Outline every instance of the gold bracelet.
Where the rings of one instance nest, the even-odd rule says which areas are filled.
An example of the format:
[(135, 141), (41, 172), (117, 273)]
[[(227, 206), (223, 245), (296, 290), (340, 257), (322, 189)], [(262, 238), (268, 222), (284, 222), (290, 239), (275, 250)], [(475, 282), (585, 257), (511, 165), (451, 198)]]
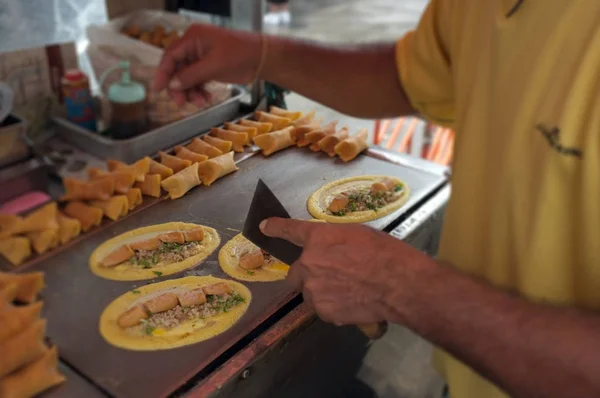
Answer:
[(268, 49), (268, 37), (262, 33), (260, 37), (261, 41), (261, 56), (259, 65), (256, 72), (255, 77), (252, 82), (256, 82), (259, 78), (266, 61)]

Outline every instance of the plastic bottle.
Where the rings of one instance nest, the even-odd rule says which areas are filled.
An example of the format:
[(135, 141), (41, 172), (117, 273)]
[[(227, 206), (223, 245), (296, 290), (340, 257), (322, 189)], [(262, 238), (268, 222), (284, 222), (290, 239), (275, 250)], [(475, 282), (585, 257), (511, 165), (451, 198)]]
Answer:
[(84, 128), (92, 131), (96, 131), (97, 127), (95, 110), (89, 86), (89, 81), (86, 75), (78, 69), (71, 69), (66, 71), (62, 80), (61, 80), (67, 114), (67, 118), (74, 123)]

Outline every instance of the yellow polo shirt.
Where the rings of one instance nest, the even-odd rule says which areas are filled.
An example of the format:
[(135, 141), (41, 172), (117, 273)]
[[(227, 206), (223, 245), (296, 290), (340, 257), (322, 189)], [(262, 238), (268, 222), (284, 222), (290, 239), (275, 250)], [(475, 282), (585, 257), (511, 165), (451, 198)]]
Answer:
[[(447, 211), (439, 256), (467, 273), (477, 275), (499, 287), (517, 291), (530, 300), (570, 305), (600, 311), (600, 0), (432, 0), (418, 27), (397, 43), (397, 60), (400, 79), (414, 107), (432, 121), (450, 126), (456, 131), (455, 155), (452, 180), (453, 192)], [(452, 398), (498, 398), (506, 395), (450, 355), (439, 352), (435, 361), (449, 383)]]

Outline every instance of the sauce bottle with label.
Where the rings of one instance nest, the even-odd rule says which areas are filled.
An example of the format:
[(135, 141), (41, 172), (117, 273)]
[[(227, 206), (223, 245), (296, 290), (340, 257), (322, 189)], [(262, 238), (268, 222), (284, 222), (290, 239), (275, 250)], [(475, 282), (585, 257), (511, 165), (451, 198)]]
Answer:
[(71, 69), (66, 71), (64, 76), (61, 80), (67, 114), (67, 118), (74, 123), (84, 128), (92, 131), (96, 131), (96, 117), (93, 100), (90, 92), (89, 81), (86, 75), (78, 69)]

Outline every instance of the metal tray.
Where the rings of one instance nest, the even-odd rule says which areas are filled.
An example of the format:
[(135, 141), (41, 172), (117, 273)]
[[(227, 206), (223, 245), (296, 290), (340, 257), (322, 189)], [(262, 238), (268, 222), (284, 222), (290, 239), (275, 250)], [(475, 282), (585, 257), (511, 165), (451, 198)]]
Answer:
[(235, 86), (232, 89), (232, 96), (224, 102), (196, 114), (132, 138), (121, 140), (114, 140), (82, 128), (61, 117), (57, 117), (53, 119), (56, 125), (56, 132), (63, 140), (100, 158), (108, 158), (120, 160), (127, 163), (131, 163), (143, 157), (186, 140), (212, 127), (233, 119), (238, 115), (241, 99), (246, 93), (242, 88)]
[(411, 197), (405, 207), (394, 213), (368, 224), (382, 230), (446, 182), (444, 177), (365, 156), (361, 156), (351, 163), (343, 164), (323, 154), (317, 154), (295, 148), (277, 153), (266, 159), (261, 156), (253, 156), (240, 164), (240, 170), (218, 181), (210, 187), (197, 187), (187, 195), (175, 201), (161, 201), (152, 206), (152, 211), (141, 211), (133, 216), (105, 226), (92, 235), (44, 261), (37, 262), (22, 271), (44, 271), (47, 287), (43, 293), (44, 307), (43, 316), (48, 319), (48, 335), (58, 346), (61, 358), (92, 382), (111, 394), (120, 397), (163, 397), (172, 393), (238, 342), (296, 295), (285, 282), (261, 283), (244, 283), (252, 291), (253, 299), (247, 312), (239, 322), (222, 334), (204, 342), (172, 350), (152, 352), (136, 352), (119, 349), (110, 345), (103, 340), (98, 331), (99, 316), (109, 303), (122, 294), (144, 284), (191, 275), (210, 275), (226, 277), (217, 263), (218, 249), (202, 263), (187, 271), (150, 281), (121, 282), (102, 279), (89, 272), (88, 259), (93, 249), (106, 240), (132, 229), (148, 225), (173, 221), (183, 221), (203, 224), (217, 229), (224, 244), (241, 230), (258, 178), (263, 178), (282, 201), (293, 217), (307, 219), (306, 200), (310, 194), (328, 181), (363, 173), (392, 175), (403, 179), (411, 188)]
[(25, 162), (14, 165), (0, 171), (0, 184), (3, 188), (0, 192), (0, 203), (3, 203), (11, 199), (31, 191), (38, 191), (47, 192), (49, 183), (49, 174), (51, 170), (51, 165), (43, 159), (37, 159), (33, 158)]

